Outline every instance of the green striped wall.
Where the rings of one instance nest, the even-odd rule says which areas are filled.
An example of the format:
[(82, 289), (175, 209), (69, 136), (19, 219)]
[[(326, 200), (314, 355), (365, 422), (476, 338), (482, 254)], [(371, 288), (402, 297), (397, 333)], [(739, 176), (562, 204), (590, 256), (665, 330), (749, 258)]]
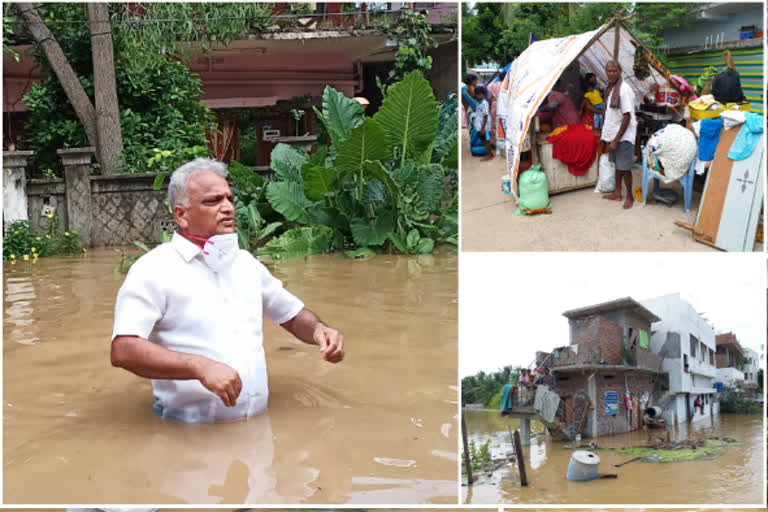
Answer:
[[(765, 88), (763, 74), (763, 48), (751, 48), (749, 49), (735, 49), (731, 51), (736, 68), (740, 75), (742, 89), (748, 101), (750, 101), (754, 112), (763, 114), (763, 96)], [(690, 55), (668, 57), (669, 70), (673, 73), (681, 76), (690, 82), (698, 77), (707, 66), (714, 65), (719, 71), (725, 68), (722, 58), (722, 50), (702, 53)]]

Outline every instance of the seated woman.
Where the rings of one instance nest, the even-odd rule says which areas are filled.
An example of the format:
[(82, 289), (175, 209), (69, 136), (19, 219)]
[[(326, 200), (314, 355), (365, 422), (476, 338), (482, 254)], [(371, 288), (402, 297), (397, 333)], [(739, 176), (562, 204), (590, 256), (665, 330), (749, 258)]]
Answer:
[(564, 92), (561, 80), (558, 80), (554, 87), (547, 97), (546, 101), (539, 109), (539, 115), (542, 121), (546, 121), (551, 120), (552, 129), (554, 130), (560, 127), (580, 123), (581, 117), (569, 95)]

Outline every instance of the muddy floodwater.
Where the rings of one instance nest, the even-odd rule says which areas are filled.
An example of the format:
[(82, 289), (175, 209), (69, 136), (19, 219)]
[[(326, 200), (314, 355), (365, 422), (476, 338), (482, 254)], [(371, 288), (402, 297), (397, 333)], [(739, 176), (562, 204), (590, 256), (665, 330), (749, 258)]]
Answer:
[(324, 320), (344, 333), (347, 358), (339, 366), (322, 362), (316, 347), (300, 343), (279, 327), (266, 320), (264, 338), (269, 374), (270, 399), (268, 412), (243, 422), (192, 426), (153, 415), (151, 382), (110, 366), (109, 353), (115, 295), (124, 278), (112, 269), (120, 255), (111, 249), (99, 249), (81, 258), (50, 258), (4, 266), (3, 314), (4, 414), (4, 503), (213, 503), (457, 503), (457, 257), (454, 251), (419, 257), (380, 256), (362, 262), (335, 255), (300, 258), (269, 265), (274, 274)]
[[(470, 504), (512, 503), (517, 504), (551, 503), (592, 504), (762, 504), (765, 485), (764, 425), (762, 416), (722, 414), (711, 421), (704, 420), (670, 429), (672, 439), (682, 440), (691, 438), (722, 437), (734, 438), (742, 444), (727, 446), (723, 454), (712, 458), (681, 462), (659, 463), (636, 461), (618, 468), (613, 466), (634, 458), (598, 449), (600, 459), (599, 474), (617, 474), (617, 479), (599, 479), (586, 482), (571, 482), (566, 480), (567, 468), (573, 451), (565, 447), (575, 443), (554, 441), (547, 435), (532, 436), (531, 446), (524, 449), (528, 487), (521, 487), (516, 464), (507, 464), (489, 476), (481, 474), (480, 482), (470, 487), (462, 486), (463, 502)], [(511, 448), (507, 426), (519, 429), (519, 420), (500, 417), (499, 411), (464, 409), (468, 437), (479, 446), (489, 439), (493, 458), (502, 458)], [(599, 447), (618, 448), (643, 444), (651, 436), (663, 436), (663, 430), (640, 430), (631, 433), (597, 438)], [(543, 432), (543, 425), (532, 421), (532, 432)], [(593, 440), (586, 438), (581, 445)]]

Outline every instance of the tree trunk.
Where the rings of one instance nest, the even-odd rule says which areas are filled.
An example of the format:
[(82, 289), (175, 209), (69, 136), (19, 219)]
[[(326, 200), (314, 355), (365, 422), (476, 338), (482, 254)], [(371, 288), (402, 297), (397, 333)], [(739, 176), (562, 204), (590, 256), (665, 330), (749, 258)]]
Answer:
[(98, 148), (98, 138), (96, 124), (96, 115), (95, 110), (79, 80), (54, 36), (46, 26), (34, 7), (29, 3), (17, 3), (16, 8), (21, 17), (28, 23), (27, 28), (35, 40), (42, 48), (67, 97), (72, 105), (78, 118), (83, 126), (90, 145)]
[(90, 25), (92, 56), (94, 75), (94, 85), (96, 120), (96, 126), (98, 134), (97, 157), (104, 174), (111, 174), (111, 170), (123, 151), (118, 100), (116, 87), (113, 45), (107, 4), (101, 3), (88, 3), (87, 8)]

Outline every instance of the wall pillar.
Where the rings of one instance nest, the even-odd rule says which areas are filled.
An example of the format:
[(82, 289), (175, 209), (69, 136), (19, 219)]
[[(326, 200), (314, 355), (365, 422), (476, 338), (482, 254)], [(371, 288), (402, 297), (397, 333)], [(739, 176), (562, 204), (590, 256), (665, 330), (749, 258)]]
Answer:
[(70, 148), (58, 150), (57, 153), (60, 157), (64, 166), (66, 193), (66, 200), (68, 223), (67, 230), (77, 230), (82, 246), (91, 247), (91, 198), (90, 165), (95, 153), (95, 147), (85, 147), (83, 148)]
[(521, 444), (524, 446), (530, 446), (530, 419), (526, 417), (520, 418), (520, 422)]
[(33, 151), (3, 151), (3, 233), (6, 230), (8, 225), (13, 222), (19, 220), (28, 220), (25, 168), (29, 157), (33, 155)]

